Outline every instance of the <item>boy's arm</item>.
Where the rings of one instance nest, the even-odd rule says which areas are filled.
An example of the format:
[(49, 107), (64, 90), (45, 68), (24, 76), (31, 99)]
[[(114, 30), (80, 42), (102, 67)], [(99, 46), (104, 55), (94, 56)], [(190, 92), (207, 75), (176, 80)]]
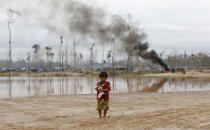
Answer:
[(106, 92), (110, 91), (111, 87), (110, 88), (110, 83), (107, 84), (105, 89), (102, 90), (105, 92)]
[(107, 88), (102, 90), (105, 92), (109, 91), (111, 90)]

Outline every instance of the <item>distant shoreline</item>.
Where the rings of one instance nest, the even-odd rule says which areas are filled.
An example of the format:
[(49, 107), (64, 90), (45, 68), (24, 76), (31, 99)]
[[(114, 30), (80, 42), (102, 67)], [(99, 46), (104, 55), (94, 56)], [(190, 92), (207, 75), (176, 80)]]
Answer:
[[(190, 72), (186, 72), (186, 74), (178, 73), (172, 74), (174, 73), (157, 73), (137, 74), (133, 73), (123, 74), (118, 74), (114, 76), (118, 77), (124, 77), (139, 78), (143, 77), (144, 78), (210, 78), (210, 74), (209, 72), (205, 72), (189, 71)], [(12, 74), (11, 72), (11, 77), (74, 77), (78, 76), (79, 77), (90, 76), (97, 77), (98, 75), (98, 73), (96, 72), (91, 75), (90, 73), (80, 72), (82, 73), (68, 72), (58, 72), (40, 73), (29, 73), (13, 72)], [(9, 73), (0, 73), (0, 77), (9, 77)], [(110, 77), (112, 77), (111, 74)]]

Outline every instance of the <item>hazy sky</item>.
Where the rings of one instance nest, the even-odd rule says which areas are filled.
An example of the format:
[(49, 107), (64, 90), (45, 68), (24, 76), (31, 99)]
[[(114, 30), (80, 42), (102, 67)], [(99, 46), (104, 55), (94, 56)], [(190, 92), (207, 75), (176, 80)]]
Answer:
[[(210, 52), (210, 0), (96, 0), (99, 6), (101, 6), (111, 14), (121, 14), (119, 15), (131, 14), (135, 20), (139, 21), (140, 25), (148, 35), (148, 40), (150, 43), (150, 47), (159, 51), (163, 50), (168, 52), (173, 51), (182, 51), (186, 50), (189, 52)], [(13, 55), (16, 59), (20, 57), (29, 49), (34, 43), (38, 43), (42, 42), (43, 46), (50, 44), (56, 46), (56, 42), (60, 42), (58, 38), (56, 38), (54, 34), (49, 34), (47, 30), (40, 25), (36, 20), (32, 20), (28, 21), (23, 16), (18, 19), (16, 23), (12, 25), (12, 32), (13, 38), (12, 42), (14, 51)], [(8, 32), (6, 18), (5, 14), (7, 8), (12, 8), (16, 10), (20, 10), (26, 6), (33, 7), (33, 3), (29, 5), (21, 0), (0, 0), (0, 58), (7, 59), (8, 47)], [(94, 4), (94, 1), (82, 0), (93, 4)]]

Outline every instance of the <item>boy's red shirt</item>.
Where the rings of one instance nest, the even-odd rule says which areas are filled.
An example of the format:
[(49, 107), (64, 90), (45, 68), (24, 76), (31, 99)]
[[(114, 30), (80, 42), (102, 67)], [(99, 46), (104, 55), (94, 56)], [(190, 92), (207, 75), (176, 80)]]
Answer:
[[(108, 91), (106, 91), (104, 96), (103, 99), (105, 100), (109, 100), (109, 92), (111, 89), (110, 83), (107, 81), (105, 81), (104, 86), (106, 88), (110, 90)], [(99, 91), (97, 91), (97, 96), (98, 98)], [(97, 85), (100, 85), (100, 82), (98, 82)]]

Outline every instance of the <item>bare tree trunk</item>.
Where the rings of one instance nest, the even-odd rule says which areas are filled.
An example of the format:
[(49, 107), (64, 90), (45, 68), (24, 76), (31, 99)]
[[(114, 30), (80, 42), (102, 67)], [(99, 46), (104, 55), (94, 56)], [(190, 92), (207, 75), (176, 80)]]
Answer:
[(37, 70), (39, 68), (38, 61), (38, 53), (36, 53), (35, 56), (35, 61), (36, 63), (35, 64)]
[(8, 14), (9, 19), (8, 22), (9, 37), (9, 75), (10, 77), (11, 73), (10, 71), (12, 67), (12, 45), (11, 41), (12, 37), (10, 25), (16, 21), (17, 19), (18, 18), (13, 15), (16, 14), (18, 16), (22, 15), (18, 12), (19, 13), (16, 12), (15, 14), (14, 11), (9, 11)]
[(54, 68), (53, 67), (52, 65), (53, 61), (53, 57), (54, 53), (53, 56), (51, 53), (50, 60), (50, 69)]
[(127, 72), (129, 72), (130, 60), (130, 56), (128, 54), (127, 65)]
[(9, 38), (9, 67), (8, 65), (9, 71), (9, 77), (11, 74), (10, 70), (12, 66), (12, 58), (11, 54), (12, 54), (11, 41), (11, 36), (12, 38), (11, 33), (10, 22), (8, 22)]
[(133, 56), (131, 54), (130, 61), (130, 73), (132, 71), (133, 63)]
[(93, 62), (93, 52), (91, 50), (90, 63), (90, 70), (92, 76), (92, 72)]
[(132, 64), (132, 55), (130, 55), (128, 56), (127, 67), (127, 72), (131, 72)]
[(61, 41), (60, 50), (60, 66), (63, 72), (63, 46), (62, 48), (63, 40), (63, 36), (60, 36), (60, 41), (61, 39), (60, 43)]
[[(138, 72), (139, 62), (139, 56), (137, 51), (136, 58), (136, 69)], [(139, 49), (139, 44), (137, 44), (137, 48)]]
[(112, 78), (113, 82), (113, 93), (115, 89), (115, 40), (113, 43), (113, 49), (112, 53), (113, 51), (112, 58), (112, 70), (113, 80)]
[(67, 64), (64, 66), (68, 67), (68, 41), (66, 45), (66, 50), (65, 54), (66, 62), (65, 64)]
[(48, 70), (49, 66), (49, 54), (47, 54), (47, 67), (46, 67)]
[(63, 72), (64, 62), (64, 56), (62, 52), (62, 56), (61, 63), (62, 70)]
[(28, 59), (27, 57), (28, 63), (28, 76), (30, 73), (30, 53), (28, 51)]
[(76, 42), (74, 38), (73, 42), (74, 56), (74, 64), (75, 62), (74, 67), (76, 73), (77, 70), (77, 60), (76, 47)]
[(102, 55), (102, 70), (104, 70), (104, 41), (102, 44), (102, 52), (103, 50)]
[(136, 60), (136, 71), (138, 74), (141, 70), (141, 63), (139, 61), (139, 56), (137, 54), (136, 58), (137, 62)]
[(113, 51), (112, 58), (112, 69), (113, 77), (114, 75), (115, 71), (114, 73), (115, 67), (115, 40), (113, 44), (113, 48), (112, 53)]

